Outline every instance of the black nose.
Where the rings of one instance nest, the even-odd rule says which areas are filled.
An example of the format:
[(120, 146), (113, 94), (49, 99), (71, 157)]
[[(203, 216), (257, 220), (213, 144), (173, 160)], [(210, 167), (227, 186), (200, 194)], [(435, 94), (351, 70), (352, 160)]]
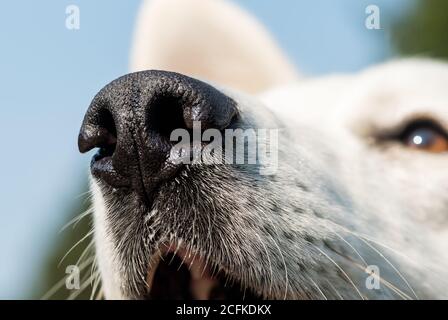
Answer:
[(79, 135), (78, 144), (80, 152), (84, 153), (94, 148), (99, 148), (98, 153), (92, 158), (91, 169), (93, 176), (113, 187), (129, 187), (147, 198), (151, 198), (154, 190), (161, 181), (171, 178), (181, 166), (168, 161), (171, 148), (175, 142), (170, 141), (170, 134), (175, 128), (192, 129), (194, 121), (199, 121), (202, 129), (215, 128), (221, 130), (227, 127), (236, 114), (236, 106), (233, 100), (208, 84), (180, 74), (160, 71), (144, 71), (126, 75), (108, 84), (95, 96), (85, 116)]

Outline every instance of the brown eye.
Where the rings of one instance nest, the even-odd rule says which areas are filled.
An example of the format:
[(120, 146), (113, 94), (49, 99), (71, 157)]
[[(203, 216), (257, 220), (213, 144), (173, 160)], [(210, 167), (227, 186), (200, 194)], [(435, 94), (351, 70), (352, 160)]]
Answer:
[(417, 149), (428, 152), (437, 153), (448, 152), (448, 136), (437, 126), (431, 123), (416, 123), (408, 127), (401, 136), (402, 142), (407, 146), (414, 149)]

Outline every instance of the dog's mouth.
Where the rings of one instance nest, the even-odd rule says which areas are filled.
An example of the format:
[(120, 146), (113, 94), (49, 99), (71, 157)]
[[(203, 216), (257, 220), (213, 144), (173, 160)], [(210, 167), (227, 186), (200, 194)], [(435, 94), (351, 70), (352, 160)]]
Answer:
[(147, 281), (149, 288), (148, 292), (145, 296), (145, 299), (152, 300), (245, 300), (254, 301), (262, 298), (253, 293), (252, 289), (243, 287), (239, 282), (234, 280), (227, 274), (198, 255), (181, 248), (176, 250), (171, 246), (162, 250), (162, 254), (158, 260), (148, 272)]

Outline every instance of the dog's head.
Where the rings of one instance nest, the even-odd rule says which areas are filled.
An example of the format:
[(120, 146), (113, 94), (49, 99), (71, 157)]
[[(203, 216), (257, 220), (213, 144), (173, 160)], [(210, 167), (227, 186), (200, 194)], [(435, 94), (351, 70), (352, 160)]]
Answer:
[[(355, 75), (331, 77), (283, 85), (296, 77), (262, 33), (253, 34), (254, 22), (243, 19), (234, 34), (251, 33), (251, 41), (262, 44), (267, 54), (247, 63), (247, 73), (238, 70), (234, 76), (235, 87), (253, 93), (249, 95), (219, 86), (232, 84), (232, 77), (221, 66), (211, 73), (201, 72), (203, 60), (172, 68), (173, 62), (150, 60), (149, 65), (201, 76), (217, 83), (205, 82), (177, 73), (151, 70), (132, 73), (111, 82), (98, 93), (86, 114), (79, 138), (80, 151), (100, 148), (91, 163), (96, 247), (105, 295), (109, 298), (374, 298), (443, 297), (448, 259), (445, 246), (448, 176), (446, 165), (448, 158), (448, 97), (444, 85), (448, 79), (448, 65), (434, 61), (412, 60), (392, 62)], [(143, 8), (142, 20), (152, 15), (162, 19), (167, 9), (161, 0)], [(220, 2), (212, 2), (213, 12), (228, 13), (237, 10)], [(157, 52), (150, 49), (152, 58), (172, 45), (166, 36)], [(243, 66), (245, 59), (236, 59), (225, 60), (231, 65)], [(253, 92), (280, 84), (278, 88), (259, 94)], [(237, 48), (246, 53), (239, 40), (233, 40)], [(146, 51), (136, 45), (135, 56)], [(202, 32), (214, 28), (193, 28)], [(276, 70), (272, 78), (268, 76), (271, 69)], [(148, 67), (144, 62), (134, 68)], [(148, 30), (141, 21), (141, 30)], [(194, 31), (188, 35), (196, 40)], [(256, 76), (246, 80), (248, 73)], [(165, 32), (185, 29), (178, 27)]]

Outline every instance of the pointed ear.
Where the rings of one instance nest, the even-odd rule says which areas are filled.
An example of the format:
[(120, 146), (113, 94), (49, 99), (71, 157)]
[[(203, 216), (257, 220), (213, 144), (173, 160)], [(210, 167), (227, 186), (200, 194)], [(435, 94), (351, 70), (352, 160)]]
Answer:
[(294, 81), (298, 78), (293, 66), (288, 61), (265, 30), (254, 18), (231, 3), (223, 0), (146, 0), (141, 7), (137, 23), (131, 55), (131, 70), (135, 71), (147, 69), (159, 69), (178, 72), (248, 92), (259, 92), (274, 86)]

